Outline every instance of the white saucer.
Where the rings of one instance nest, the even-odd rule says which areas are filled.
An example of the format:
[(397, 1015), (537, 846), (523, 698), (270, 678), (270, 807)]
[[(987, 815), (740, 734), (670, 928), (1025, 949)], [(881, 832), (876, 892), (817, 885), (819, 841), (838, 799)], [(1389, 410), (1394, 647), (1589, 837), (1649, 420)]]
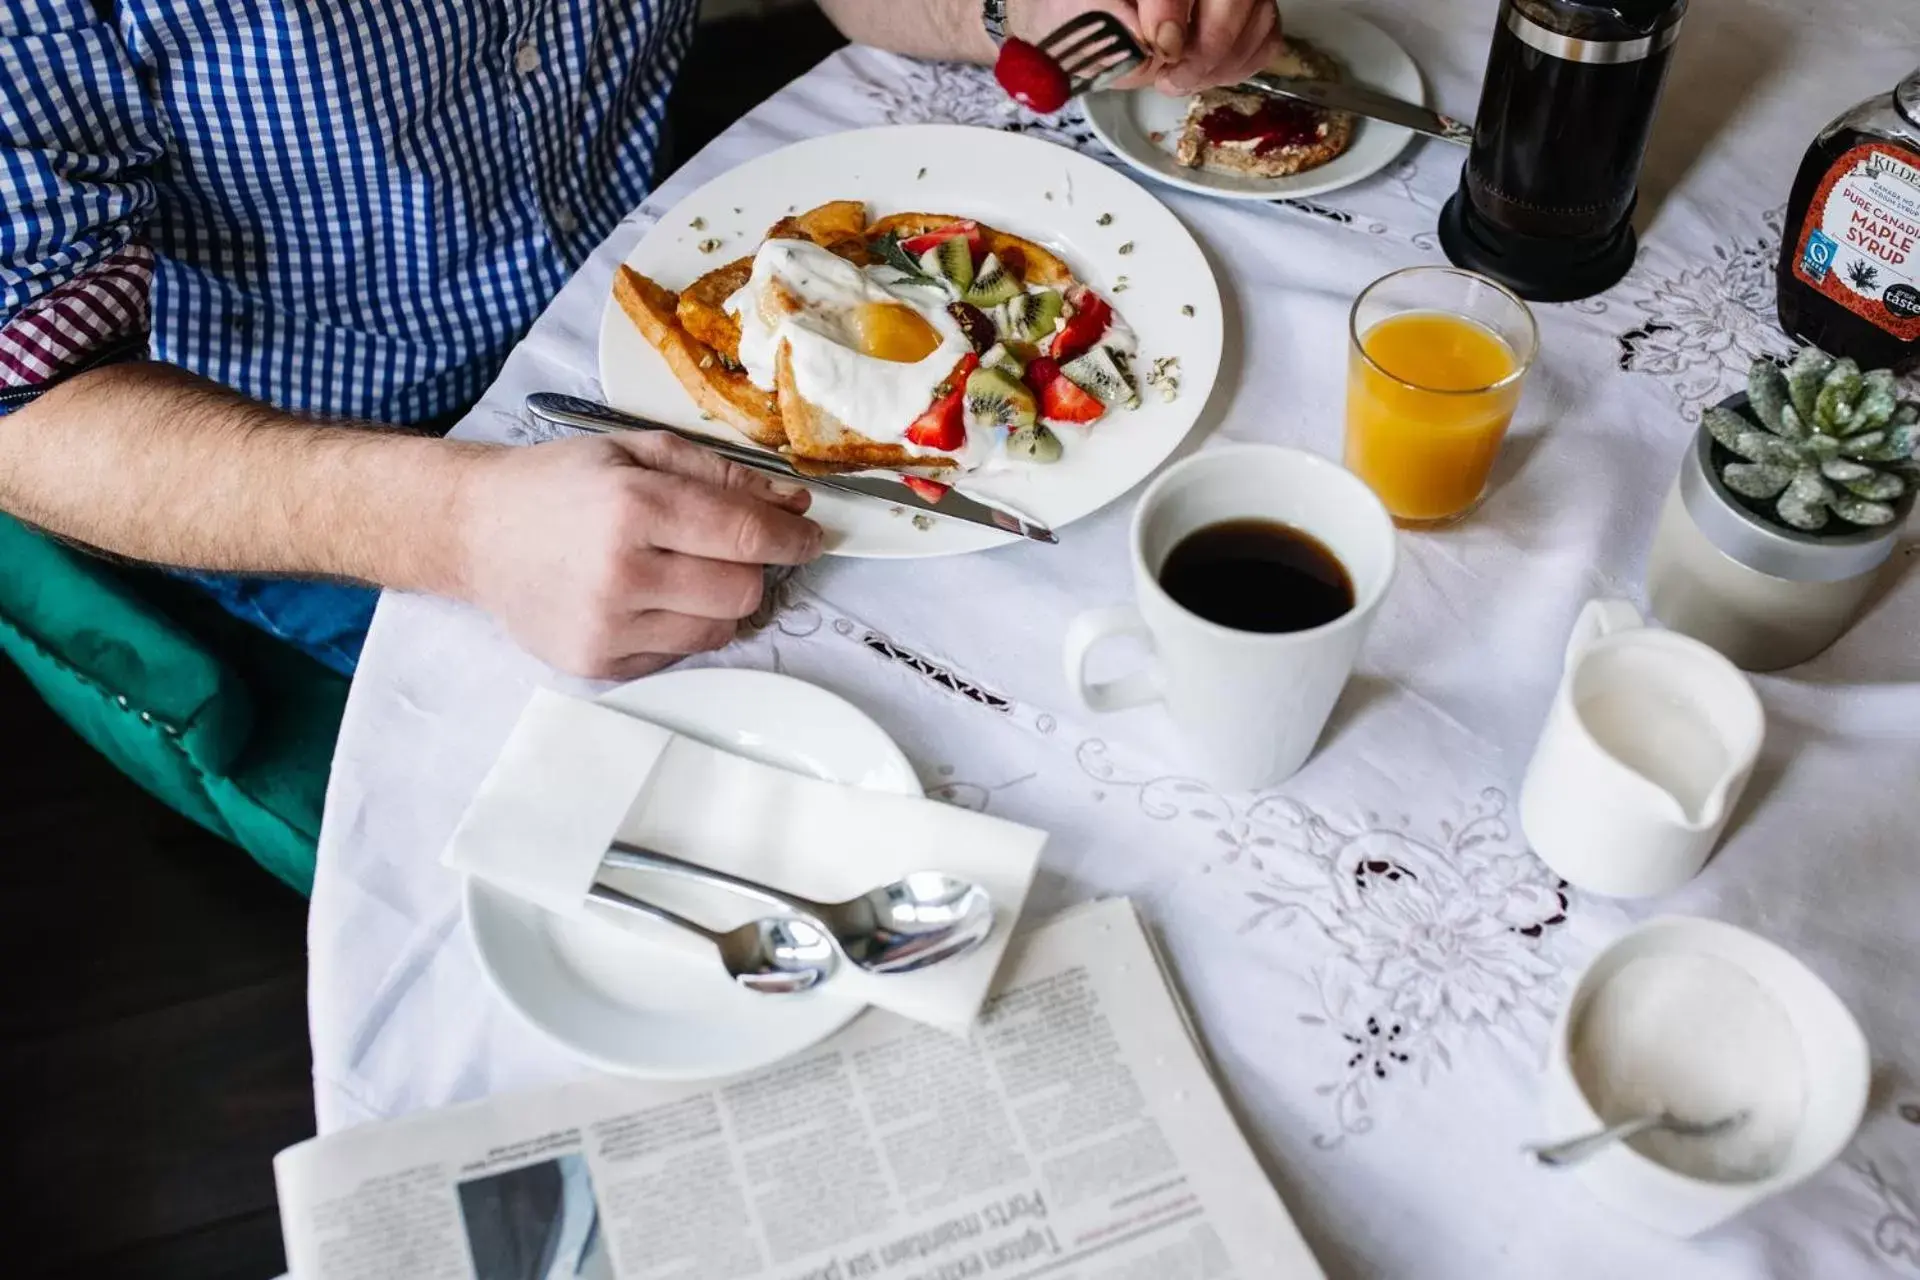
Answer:
[[(1150, 88), (1121, 92), (1109, 91), (1090, 95), (1083, 101), (1087, 123), (1104, 144), (1132, 167), (1160, 181), (1201, 194), (1233, 199), (1267, 200), (1304, 197), (1328, 192), (1364, 180), (1392, 162), (1413, 138), (1411, 129), (1357, 118), (1353, 142), (1345, 153), (1323, 166), (1284, 178), (1255, 178), (1180, 166), (1173, 156), (1190, 99), (1169, 97)], [(1339, 60), (1346, 80), (1417, 104), (1427, 102), (1418, 66), (1394, 38), (1372, 23), (1336, 8), (1288, 8), (1284, 17), (1284, 31), (1304, 38)]]
[[(865, 1006), (835, 998), (830, 991), (783, 997), (757, 996), (736, 986), (717, 962), (660, 950), (614, 919), (564, 919), (471, 877), (465, 887), (465, 912), (481, 966), (504, 1000), (538, 1030), (568, 1052), (604, 1070), (655, 1079), (702, 1079), (736, 1074), (782, 1059), (825, 1038), (857, 1016)], [(599, 701), (690, 737), (761, 762), (849, 785), (909, 795), (923, 794), (912, 765), (882, 729), (858, 709), (835, 695), (790, 677), (755, 671), (709, 669), (660, 674), (610, 691)]]

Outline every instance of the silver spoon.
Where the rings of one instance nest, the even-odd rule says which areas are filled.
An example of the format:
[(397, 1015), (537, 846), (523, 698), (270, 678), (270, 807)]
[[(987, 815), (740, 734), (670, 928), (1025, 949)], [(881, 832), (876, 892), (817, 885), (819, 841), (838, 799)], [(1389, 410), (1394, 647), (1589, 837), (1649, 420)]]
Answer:
[(761, 918), (727, 931), (715, 930), (612, 887), (596, 882), (589, 891), (590, 899), (640, 914), (706, 938), (717, 947), (723, 964), (739, 985), (761, 994), (782, 995), (808, 991), (826, 980), (837, 968), (838, 953), (832, 941), (812, 923), (804, 919), (785, 916)]
[(609, 867), (669, 872), (719, 885), (788, 909), (823, 930), (855, 966), (877, 975), (914, 971), (966, 953), (984, 942), (994, 928), (991, 896), (978, 885), (936, 872), (915, 872), (842, 903), (821, 903), (725, 872), (617, 841), (603, 861)]
[(1524, 1149), (1541, 1165), (1558, 1168), (1580, 1163), (1607, 1147), (1646, 1132), (1661, 1130), (1685, 1137), (1709, 1137), (1728, 1131), (1744, 1123), (1749, 1117), (1749, 1111), (1742, 1110), (1713, 1121), (1701, 1122), (1683, 1120), (1669, 1112), (1633, 1118), (1600, 1131), (1568, 1139), (1532, 1145)]

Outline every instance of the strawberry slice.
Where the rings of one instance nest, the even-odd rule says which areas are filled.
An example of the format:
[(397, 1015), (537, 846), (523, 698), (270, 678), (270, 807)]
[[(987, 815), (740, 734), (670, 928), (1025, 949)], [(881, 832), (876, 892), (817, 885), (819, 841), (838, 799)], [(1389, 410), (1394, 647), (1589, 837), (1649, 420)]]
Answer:
[(951, 452), (963, 447), (966, 437), (964, 418), (965, 379), (978, 364), (978, 357), (970, 353), (960, 360), (953, 371), (937, 391), (935, 401), (905, 432), (906, 439), (915, 445)]
[(978, 223), (970, 220), (965, 220), (940, 227), (900, 242), (900, 249), (917, 260), (928, 250), (945, 241), (963, 235), (967, 238), (971, 257), (976, 266), (983, 260), (988, 251), (983, 232)]
[(1066, 300), (1072, 311), (1064, 326), (1054, 334), (1048, 353), (1057, 360), (1064, 362), (1080, 355), (1095, 345), (1111, 324), (1113, 316), (1111, 307), (1093, 291), (1083, 286), (1076, 286), (1068, 291)]
[(900, 475), (899, 480), (924, 500), (937, 504), (950, 490), (950, 486), (943, 483), (912, 475)]
[(955, 451), (964, 444), (966, 436), (964, 421), (964, 389), (953, 391), (935, 401), (932, 406), (909, 426), (905, 434), (906, 439), (917, 446), (945, 451)]
[(1024, 379), (1036, 395), (1041, 418), (1058, 422), (1089, 423), (1104, 415), (1106, 405), (1065, 376), (1059, 361), (1040, 355), (1029, 362)]
[(979, 357), (977, 353), (969, 352), (961, 358), (945, 380), (935, 388), (936, 399), (942, 398), (955, 391), (963, 391), (968, 376), (979, 367)]
[(1061, 365), (1057, 360), (1044, 356), (1037, 356), (1029, 361), (1023, 380), (1038, 398), (1052, 382), (1063, 376)]
[(1041, 417), (1052, 421), (1084, 424), (1093, 422), (1105, 413), (1106, 407), (1103, 402), (1080, 387), (1069, 378), (1056, 370), (1056, 375), (1039, 391), (1039, 408)]

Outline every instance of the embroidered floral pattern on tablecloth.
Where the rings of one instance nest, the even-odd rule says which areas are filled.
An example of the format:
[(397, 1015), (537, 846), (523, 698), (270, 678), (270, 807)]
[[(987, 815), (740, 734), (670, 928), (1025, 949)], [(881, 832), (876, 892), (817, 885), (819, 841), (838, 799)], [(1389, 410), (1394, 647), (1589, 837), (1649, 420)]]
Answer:
[(1109, 790), (1131, 791), (1145, 817), (1210, 823), (1220, 850), (1210, 866), (1238, 877), (1249, 911), (1241, 930), (1306, 928), (1318, 933), (1334, 953), (1313, 969), (1319, 1008), (1297, 1015), (1302, 1023), (1327, 1030), (1331, 1077), (1316, 1088), (1331, 1106), (1331, 1125), (1313, 1139), (1324, 1150), (1372, 1130), (1377, 1095), (1410, 1073), (1422, 1082), (1451, 1064), (1452, 1047), (1467, 1037), (1506, 1031), (1528, 1042), (1552, 1020), (1563, 986), (1555, 936), (1571, 910), (1571, 890), (1514, 837), (1504, 791), (1486, 787), (1455, 821), (1391, 822), (1370, 811), (1358, 826), (1344, 826), (1275, 790), (1231, 798), (1191, 778), (1129, 776), (1102, 740), (1082, 742), (1076, 755), (1082, 770)]
[[(1704, 409), (1745, 386), (1749, 367), (1759, 357), (1784, 362), (1799, 345), (1778, 326), (1776, 268), (1781, 243), (1784, 208), (1764, 213), (1762, 234), (1714, 248), (1714, 260), (1660, 274), (1641, 262), (1621, 286), (1626, 304), (1642, 313), (1644, 323), (1618, 335), (1620, 370), (1661, 376), (1672, 384), (1686, 421), (1698, 421)], [(1908, 395), (1920, 394), (1920, 373), (1902, 380)], [(1607, 311), (1606, 303), (1591, 299), (1582, 309), (1597, 314)]]
[(1076, 109), (1051, 117), (1038, 116), (1018, 106), (1001, 89), (987, 68), (953, 63), (893, 59), (903, 76), (896, 82), (867, 84), (866, 95), (880, 110), (884, 124), (958, 123), (1029, 134), (1079, 150), (1103, 160), (1111, 159)]
[[(1385, 223), (1361, 217), (1352, 212), (1304, 199), (1290, 198), (1273, 200), (1274, 205), (1288, 209), (1351, 229), (1363, 231), (1370, 235), (1385, 235), (1389, 229)], [(1414, 239), (1417, 244), (1420, 238), (1415, 235)]]
[(943, 765), (936, 770), (942, 780), (926, 788), (927, 796), (959, 807), (983, 813), (988, 812), (996, 794), (1032, 780), (1039, 775), (1030, 772), (995, 783), (984, 783), (955, 779), (955, 766)]
[(761, 605), (741, 622), (739, 636), (745, 638), (771, 628), (779, 634), (791, 638), (803, 638), (816, 632), (824, 623), (821, 613), (811, 602), (803, 589), (800, 571), (788, 566), (768, 566), (765, 570), (765, 583)]
[(883, 635), (846, 618), (837, 618), (832, 626), (836, 633), (856, 641), (873, 654), (901, 666), (946, 691), (964, 698), (986, 709), (1004, 714), (1012, 712), (1015, 705), (1012, 700), (960, 675), (948, 666), (893, 642)]
[(1703, 409), (1743, 385), (1752, 360), (1762, 357), (1782, 358), (1794, 348), (1777, 323), (1775, 275), (1784, 211), (1778, 208), (1764, 215), (1762, 234), (1714, 248), (1714, 258), (1659, 273), (1642, 263), (1621, 287), (1627, 304), (1643, 314), (1644, 323), (1619, 335), (1619, 368), (1667, 378), (1681, 401), (1683, 417), (1697, 422)]
[(1871, 1228), (1871, 1238), (1876, 1248), (1890, 1260), (1920, 1272), (1920, 1204), (1912, 1190), (1872, 1160), (1863, 1159), (1847, 1165), (1865, 1181), (1880, 1203), (1880, 1215)]

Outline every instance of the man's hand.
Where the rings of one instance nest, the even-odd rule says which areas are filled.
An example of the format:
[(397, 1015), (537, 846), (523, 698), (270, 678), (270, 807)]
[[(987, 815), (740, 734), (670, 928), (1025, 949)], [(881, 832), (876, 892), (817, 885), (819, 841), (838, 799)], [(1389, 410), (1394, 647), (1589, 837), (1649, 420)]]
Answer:
[(1151, 57), (1147, 64), (1119, 82), (1116, 87), (1129, 88), (1152, 84), (1169, 94), (1182, 95), (1209, 87), (1236, 83), (1267, 66), (1279, 49), (1281, 27), (1276, 0), (1009, 0), (1009, 23), (1013, 33), (1034, 43), (1078, 14), (1096, 9), (1113, 13), (1134, 32)]
[(761, 602), (766, 565), (798, 565), (814, 560), (822, 550), (822, 530), (803, 516), (811, 496), (797, 485), (783, 485), (666, 433), (621, 433), (479, 454), (458, 502), (464, 566), (461, 595), (498, 617), (518, 642), (548, 662), (579, 675), (630, 679), (663, 667), (683, 655), (723, 647)]

